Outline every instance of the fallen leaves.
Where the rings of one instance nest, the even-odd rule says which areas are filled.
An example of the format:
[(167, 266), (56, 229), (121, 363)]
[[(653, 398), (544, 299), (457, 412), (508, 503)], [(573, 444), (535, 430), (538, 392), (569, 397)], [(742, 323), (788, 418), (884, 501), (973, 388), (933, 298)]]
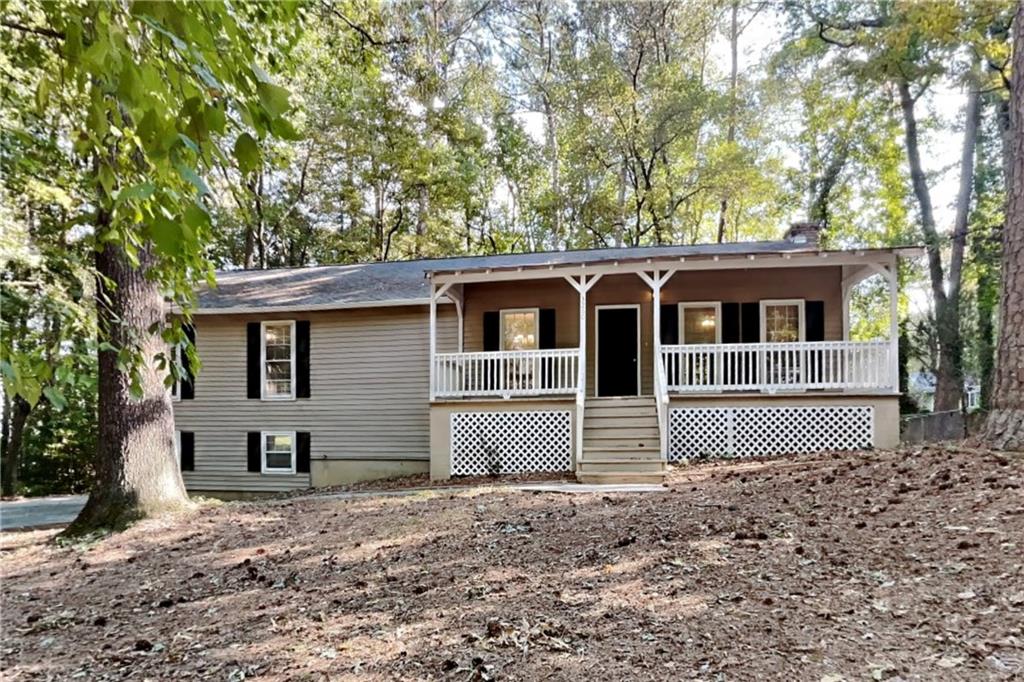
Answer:
[(46, 544), (47, 534), (2, 536), (0, 587), (7, 629), (0, 650), (0, 666), (15, 679), (101, 678), (324, 679), (359, 675), (368, 679), (751, 678), (773, 676), (834, 682), (862, 679), (1006, 678), (1024, 675), (1024, 504), (1015, 491), (1024, 479), (1024, 461), (1018, 455), (926, 449), (797, 457), (769, 461), (711, 462), (679, 469), (670, 476), (670, 492), (649, 495), (513, 493), (494, 485), (452, 493), (348, 500), (313, 498), (225, 504), (174, 522), (143, 523), (121, 535), (77, 548)]

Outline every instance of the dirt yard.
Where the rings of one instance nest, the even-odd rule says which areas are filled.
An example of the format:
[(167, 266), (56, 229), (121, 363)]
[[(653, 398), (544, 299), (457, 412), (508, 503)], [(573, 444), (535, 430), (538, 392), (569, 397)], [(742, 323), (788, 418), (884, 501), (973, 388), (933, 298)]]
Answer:
[(4, 679), (267, 679), (790, 679), (823, 681), (889, 679), (1020, 679), (1024, 672), (1024, 455), (928, 449), (899, 453), (846, 454), (738, 464), (703, 464), (675, 471), (665, 493), (572, 495), (471, 488), (457, 492), (354, 499), (291, 499), (205, 507), (189, 517), (146, 523), (87, 547), (58, 547), (49, 532), (4, 534), (2, 541), (3, 636), (0, 655)]

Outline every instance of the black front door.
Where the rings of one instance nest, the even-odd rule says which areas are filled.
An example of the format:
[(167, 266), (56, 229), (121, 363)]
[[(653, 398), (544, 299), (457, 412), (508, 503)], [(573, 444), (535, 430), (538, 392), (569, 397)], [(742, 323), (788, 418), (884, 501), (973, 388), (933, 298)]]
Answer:
[(598, 308), (597, 313), (597, 396), (634, 396), (638, 394), (638, 364), (639, 360), (638, 337), (638, 308)]

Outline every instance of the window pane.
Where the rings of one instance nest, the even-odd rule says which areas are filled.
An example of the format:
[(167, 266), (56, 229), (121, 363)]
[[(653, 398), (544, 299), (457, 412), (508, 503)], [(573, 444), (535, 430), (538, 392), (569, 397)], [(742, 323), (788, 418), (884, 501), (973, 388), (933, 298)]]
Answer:
[(290, 360), (291, 354), (290, 346), (286, 345), (278, 345), (274, 346), (268, 345), (265, 350), (266, 358), (268, 360)]
[(799, 306), (795, 304), (786, 304), (784, 305), (766, 305), (765, 310), (766, 342), (794, 342), (799, 340)]
[(291, 325), (267, 325), (265, 328), (265, 338), (267, 346), (276, 345), (286, 345), (290, 344), (291, 334)]
[(272, 361), (267, 363), (266, 375), (268, 380), (286, 380), (290, 379), (291, 365), (290, 361)]
[(537, 329), (537, 316), (535, 312), (508, 312), (502, 314), (502, 331), (505, 350), (517, 350), (534, 349), (538, 348)]
[(292, 436), (285, 434), (266, 434), (266, 450), (285, 451), (290, 451), (292, 444)]
[(283, 453), (273, 452), (266, 452), (266, 469), (290, 469), (292, 465), (290, 452)]
[(684, 307), (683, 312), (683, 323), (684, 327), (683, 338), (685, 344), (712, 344), (716, 342), (716, 330), (717, 326), (716, 313), (716, 308), (712, 306), (705, 307)]
[(267, 381), (266, 388), (266, 395), (270, 397), (277, 396), (290, 396), (291, 392), (291, 382), (288, 380), (284, 380), (280, 381)]

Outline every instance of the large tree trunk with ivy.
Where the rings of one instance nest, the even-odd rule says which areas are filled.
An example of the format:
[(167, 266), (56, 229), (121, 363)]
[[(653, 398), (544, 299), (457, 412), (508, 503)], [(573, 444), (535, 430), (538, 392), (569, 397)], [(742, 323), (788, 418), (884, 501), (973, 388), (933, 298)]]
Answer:
[[(97, 304), (101, 340), (112, 345), (99, 351), (98, 416), (98, 442), (95, 463), (95, 483), (85, 507), (66, 532), (73, 536), (99, 529), (119, 529), (136, 520), (154, 514), (185, 509), (190, 506), (177, 465), (174, 441), (174, 425), (171, 401), (164, 383), (166, 373), (157, 368), (155, 356), (167, 350), (160, 333), (164, 323), (164, 301), (159, 283), (145, 276), (153, 258), (147, 249), (139, 250), (139, 267), (133, 267), (120, 247), (108, 242), (95, 259), (100, 280)], [(133, 392), (133, 377), (114, 348), (137, 348), (141, 355), (137, 373), (138, 384)]]
[(1013, 26), (1013, 60), (1010, 114), (1011, 118), (1011, 158), (1008, 181), (1008, 197), (1005, 227), (1003, 231), (1002, 283), (1000, 299), (1000, 319), (992, 402), (985, 427), (985, 438), (994, 448), (1024, 450), (1024, 5), (1020, 5)]

